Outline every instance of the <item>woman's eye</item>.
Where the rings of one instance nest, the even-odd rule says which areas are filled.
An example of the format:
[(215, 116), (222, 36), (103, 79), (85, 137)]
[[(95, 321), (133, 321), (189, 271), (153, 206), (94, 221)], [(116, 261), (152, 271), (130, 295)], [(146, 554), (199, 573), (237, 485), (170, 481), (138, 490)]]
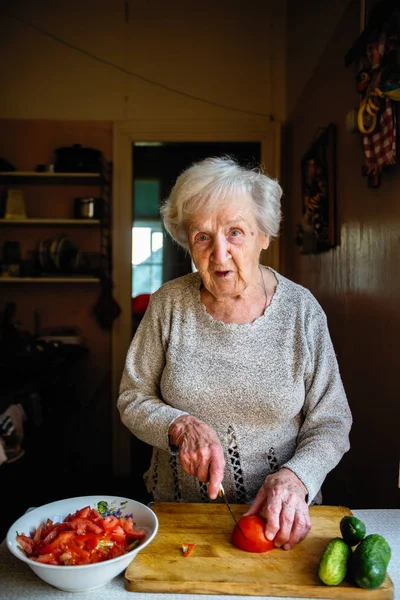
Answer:
[(241, 235), (241, 231), (239, 230), (232, 230), (230, 233), (231, 236), (236, 237), (237, 237)]
[(208, 240), (208, 236), (205, 234), (198, 234), (195, 239), (195, 241), (204, 242)]

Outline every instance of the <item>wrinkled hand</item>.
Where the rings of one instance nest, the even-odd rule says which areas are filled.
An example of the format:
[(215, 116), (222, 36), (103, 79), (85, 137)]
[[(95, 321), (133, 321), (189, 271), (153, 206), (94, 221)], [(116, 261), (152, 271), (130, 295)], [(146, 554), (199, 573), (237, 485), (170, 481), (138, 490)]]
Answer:
[(170, 437), (171, 442), (179, 448), (179, 457), (183, 470), (187, 473), (196, 477), (202, 482), (206, 483), (209, 482), (208, 489), (208, 494), (211, 499), (215, 499), (218, 495), (219, 487), (224, 475), (225, 460), (221, 444), (215, 431), (206, 423), (194, 417), (187, 415), (183, 415), (175, 420), (170, 427), (168, 432)]
[(307, 489), (298, 477), (289, 469), (283, 467), (276, 473), (267, 476), (253, 503), (244, 516), (254, 514), (261, 514), (266, 520), (266, 528), (265, 532), (267, 539), (274, 540), (276, 548), (282, 546), (285, 550), (289, 550), (306, 537), (311, 527), (308, 507), (305, 501)]

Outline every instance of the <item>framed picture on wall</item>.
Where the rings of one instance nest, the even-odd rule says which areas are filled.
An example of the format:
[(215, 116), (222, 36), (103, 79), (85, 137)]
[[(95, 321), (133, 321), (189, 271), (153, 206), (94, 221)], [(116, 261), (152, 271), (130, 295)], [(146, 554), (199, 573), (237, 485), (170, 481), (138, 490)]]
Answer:
[(311, 145), (301, 160), (301, 195), (302, 211), (301, 222), (297, 227), (296, 243), (300, 246), (302, 254), (310, 254), (324, 252), (336, 246), (337, 242), (336, 219), (336, 128), (335, 124), (330, 124)]

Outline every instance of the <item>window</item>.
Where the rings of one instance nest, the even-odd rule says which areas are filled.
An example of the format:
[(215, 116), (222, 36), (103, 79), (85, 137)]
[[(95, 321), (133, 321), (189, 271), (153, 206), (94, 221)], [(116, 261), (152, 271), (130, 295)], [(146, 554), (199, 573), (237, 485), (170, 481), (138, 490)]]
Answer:
[(163, 230), (159, 212), (160, 184), (158, 180), (134, 180), (134, 218), (132, 230), (132, 297), (142, 294), (151, 294), (161, 286), (163, 278)]
[(152, 222), (136, 221), (132, 229), (132, 297), (145, 293), (152, 293), (158, 289), (162, 283), (163, 242), (163, 234), (161, 222), (157, 221)]

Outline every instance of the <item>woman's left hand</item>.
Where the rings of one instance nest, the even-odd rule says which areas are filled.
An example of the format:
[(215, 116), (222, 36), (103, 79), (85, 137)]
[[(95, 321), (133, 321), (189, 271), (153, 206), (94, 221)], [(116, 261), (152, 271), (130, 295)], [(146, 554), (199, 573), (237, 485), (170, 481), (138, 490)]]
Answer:
[(282, 547), (286, 550), (289, 550), (306, 537), (311, 527), (308, 506), (305, 500), (307, 493), (307, 489), (298, 477), (289, 469), (283, 467), (276, 473), (268, 475), (265, 480), (249, 510), (243, 516), (258, 514), (262, 515), (266, 520), (266, 528), (265, 533), (267, 538), (274, 541), (276, 547)]

